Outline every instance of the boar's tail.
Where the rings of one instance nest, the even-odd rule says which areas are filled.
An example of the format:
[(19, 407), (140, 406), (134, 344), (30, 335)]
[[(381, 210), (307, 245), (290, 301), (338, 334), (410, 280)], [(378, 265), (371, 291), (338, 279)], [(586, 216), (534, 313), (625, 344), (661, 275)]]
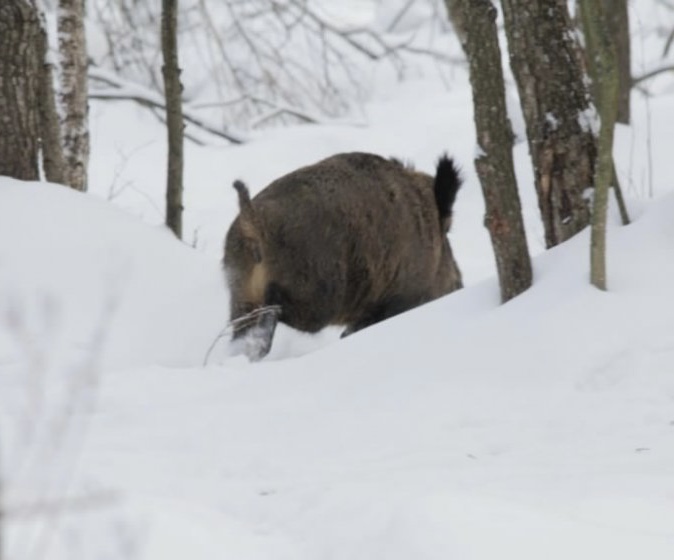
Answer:
[(436, 175), (434, 181), (434, 192), (436, 204), (439, 214), (441, 227), (444, 232), (448, 231), (451, 224), (452, 210), (456, 195), (462, 183), (461, 175), (454, 161), (445, 154), (439, 160), (437, 166)]

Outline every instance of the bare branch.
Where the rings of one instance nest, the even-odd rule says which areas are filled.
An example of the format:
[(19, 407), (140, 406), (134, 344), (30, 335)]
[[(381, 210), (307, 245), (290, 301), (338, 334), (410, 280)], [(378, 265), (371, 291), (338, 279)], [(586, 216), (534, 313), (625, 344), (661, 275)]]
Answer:
[[(204, 62), (199, 68), (189, 68), (185, 70), (186, 97), (202, 98), (202, 91), (215, 92), (218, 97), (234, 96), (238, 101), (207, 106), (212, 109), (220, 108), (222, 122), (259, 126), (272, 118), (268, 105), (256, 101), (263, 97), (275, 108), (284, 107), (274, 115), (285, 121), (289, 115), (311, 123), (316, 119), (303, 119), (308, 115), (337, 116), (361, 100), (368, 66), (372, 63), (390, 64), (400, 75), (413, 56), (431, 58), (439, 64), (466, 64), (462, 59), (449, 56), (440, 49), (434, 51), (432, 43), (426, 45), (413, 33), (394, 35), (364, 27), (350, 27), (337, 23), (305, 0), (226, 0), (218, 10), (208, 0), (195, 0), (181, 10), (181, 31), (188, 48)], [(159, 47), (143, 31), (157, 12), (152, 3), (137, 4), (136, 0), (93, 0), (97, 8), (97, 16), (105, 33), (112, 64), (129, 82), (140, 81), (151, 91), (161, 94), (162, 88), (155, 78), (159, 60)], [(406, 0), (404, 8), (394, 18), (400, 20), (414, 6)], [(188, 102), (186, 107), (194, 118), (196, 108), (208, 108), (205, 104), (197, 106)], [(111, 100), (110, 90), (93, 94)], [(436, 14), (426, 16), (428, 22), (438, 20)], [(193, 125), (205, 124), (201, 118), (196, 118)], [(139, 94), (135, 92), (133, 99), (138, 101)]]
[(668, 36), (664, 46), (663, 51), (662, 58), (665, 58), (669, 53), (669, 51), (674, 41), (674, 29), (672, 29), (672, 30)]
[(415, 4), (415, 0), (408, 0), (406, 4), (405, 3), (393, 18), (387, 27), (387, 31), (393, 31), (400, 21), (414, 4)]
[[(89, 75), (92, 80), (106, 83), (112, 87), (104, 89), (91, 89), (89, 98), (107, 100), (131, 100), (146, 106), (165, 110), (165, 103), (160, 95), (139, 85), (126, 82), (116, 76), (97, 68), (90, 68)], [(227, 140), (235, 144), (245, 143), (246, 139), (243, 135), (231, 132), (225, 129), (216, 127), (208, 123), (192, 111), (187, 103), (183, 108), (183, 116), (184, 120), (212, 134)]]
[(632, 78), (632, 86), (634, 87), (638, 85), (642, 82), (646, 81), (655, 77), (661, 74), (674, 71), (674, 65), (667, 65), (669, 66), (660, 67), (650, 71), (640, 76)]

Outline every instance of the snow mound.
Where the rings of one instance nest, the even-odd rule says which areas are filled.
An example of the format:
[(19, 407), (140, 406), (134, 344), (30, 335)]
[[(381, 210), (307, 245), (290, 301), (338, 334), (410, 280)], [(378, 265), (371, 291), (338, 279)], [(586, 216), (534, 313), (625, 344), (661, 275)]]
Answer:
[[(21, 321), (30, 336), (66, 355), (83, 351), (93, 344), (94, 333), (102, 331), (105, 342), (100, 359), (105, 367), (123, 367), (149, 364), (196, 365), (203, 363), (208, 348), (227, 322), (228, 304), (222, 274), (216, 261), (207, 259), (175, 239), (166, 228), (146, 225), (102, 200), (56, 185), (15, 181), (0, 177), (0, 307), (6, 320)], [(11, 351), (16, 328), (2, 328), (0, 336), (0, 355)]]
[[(86, 495), (90, 488), (110, 489), (119, 501), (96, 511), (69, 517), (52, 550), (54, 558), (72, 558), (68, 535), (86, 535), (86, 558), (133, 541), (133, 556), (142, 559), (235, 557), (240, 560), (419, 559), (590, 558), (669, 560), (674, 552), (674, 531), (668, 516), (674, 507), (674, 304), (670, 294), (674, 279), (674, 196), (664, 197), (644, 208), (630, 227), (609, 227), (609, 293), (589, 286), (589, 231), (535, 259), (535, 286), (505, 305), (499, 305), (496, 279), (484, 281), (353, 335), (297, 357), (296, 335), (286, 330), (277, 343), (275, 358), (251, 365), (243, 357), (216, 356), (207, 368), (200, 367), (207, 349), (223, 325), (227, 301), (218, 263), (204, 259), (161, 228), (146, 226), (97, 199), (56, 186), (1, 179), (0, 188), (0, 277), (5, 324), (0, 341), (4, 364), (20, 363), (17, 324), (23, 324), (48, 357), (85, 350), (102, 324), (106, 333), (98, 399), (81, 452), (73, 451), (78, 467), (71, 483), (74, 495)], [(5, 400), (12, 389), (11, 376), (0, 376)], [(17, 525), (11, 533), (16, 543), (24, 534)]]

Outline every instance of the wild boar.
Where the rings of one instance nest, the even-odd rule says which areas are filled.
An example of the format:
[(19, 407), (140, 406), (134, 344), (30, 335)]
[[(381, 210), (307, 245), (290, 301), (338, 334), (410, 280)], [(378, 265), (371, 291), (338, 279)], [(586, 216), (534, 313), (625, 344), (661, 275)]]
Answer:
[(231, 295), (231, 319), (234, 339), (246, 340), (245, 352), (251, 360), (260, 360), (270, 349), (277, 320), (299, 330), (314, 333), (329, 325), (346, 325), (345, 336), (462, 287), (461, 275), (446, 235), (451, 225), (452, 209), (462, 179), (452, 160), (444, 155), (438, 162), (435, 177), (416, 171), (396, 160), (365, 153), (343, 153), (290, 173), (274, 181), (251, 200), (246, 186), (240, 181), (233, 182), (238, 193), (240, 212), (226, 235), (223, 263)]

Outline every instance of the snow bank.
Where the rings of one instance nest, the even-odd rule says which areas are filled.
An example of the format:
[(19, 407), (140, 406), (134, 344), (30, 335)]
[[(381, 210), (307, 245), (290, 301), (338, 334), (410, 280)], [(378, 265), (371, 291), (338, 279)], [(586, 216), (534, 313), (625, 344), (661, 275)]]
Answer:
[[(86, 340), (109, 294), (116, 297), (98, 402), (73, 482), (75, 496), (99, 488), (113, 491), (118, 500), (95, 511), (67, 517), (65, 535), (82, 534), (80, 556), (88, 557), (105, 547), (114, 558), (133, 556), (144, 560), (227, 557), (250, 560), (462, 558), (484, 560), (499, 556), (532, 559), (598, 558), (666, 560), (674, 555), (674, 530), (668, 518), (674, 507), (674, 311), (670, 290), (674, 280), (674, 196), (647, 207), (632, 226), (609, 228), (609, 293), (588, 286), (588, 232), (535, 259), (536, 286), (502, 307), (492, 278), (296, 359), (284, 356), (254, 365), (237, 356), (207, 368), (179, 369), (154, 366), (196, 362), (220, 324), (226, 303), (218, 267), (173, 239), (164, 229), (145, 226), (98, 201), (53, 185), (27, 184), (3, 179), (0, 185), (0, 256), (4, 303), (20, 301), (32, 324), (40, 326), (40, 304), (45, 294), (55, 302), (58, 340), (70, 350)], [(58, 538), (52, 551), (55, 558), (73, 558), (72, 542)], [(18, 359), (3, 339), (5, 359)]]
[[(92, 333), (102, 326), (107, 340), (101, 358), (104, 367), (122, 367), (147, 364), (192, 365), (202, 364), (208, 348), (227, 321), (228, 305), (222, 274), (216, 261), (204, 257), (179, 242), (163, 227), (148, 226), (105, 202), (56, 185), (22, 182), (0, 177), (0, 286), (0, 310), (12, 307), (33, 335), (41, 339), (39, 343), (57, 347), (66, 354), (85, 350), (92, 342)], [(0, 332), (0, 354), (7, 354), (16, 334), (4, 324)]]

